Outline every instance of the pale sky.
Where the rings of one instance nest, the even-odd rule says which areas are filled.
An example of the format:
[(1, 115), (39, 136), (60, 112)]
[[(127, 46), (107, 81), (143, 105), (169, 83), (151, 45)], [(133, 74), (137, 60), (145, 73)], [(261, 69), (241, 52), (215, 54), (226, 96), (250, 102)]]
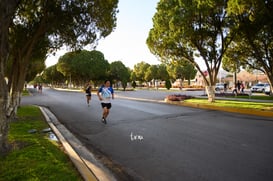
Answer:
[[(142, 61), (146, 62), (150, 64), (161, 64), (153, 54), (151, 54), (146, 44), (146, 40), (148, 36), (149, 30), (153, 27), (152, 18), (156, 11), (156, 7), (159, 0), (119, 0), (118, 8), (119, 12), (117, 15), (117, 25), (115, 30), (109, 35), (104, 39), (101, 39), (98, 43), (96, 50), (101, 51), (105, 57), (110, 63), (114, 61), (122, 61), (125, 66), (132, 68), (136, 64)], [(61, 50), (54, 56), (50, 55), (46, 61), (46, 65), (49, 66), (53, 65), (57, 63), (59, 57), (63, 55), (67, 51)]]

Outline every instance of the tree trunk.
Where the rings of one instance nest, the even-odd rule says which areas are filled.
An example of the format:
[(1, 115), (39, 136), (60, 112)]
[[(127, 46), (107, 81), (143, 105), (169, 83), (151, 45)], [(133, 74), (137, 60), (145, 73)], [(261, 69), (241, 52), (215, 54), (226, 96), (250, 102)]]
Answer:
[(208, 96), (208, 101), (211, 102), (215, 102), (215, 86), (206, 86), (206, 92)]
[[(8, 144), (7, 139), (9, 127), (9, 120), (7, 116), (6, 115), (6, 107), (8, 103), (8, 94), (6, 81), (4, 77), (2, 72), (0, 72), (0, 153), (4, 153), (8, 148)], [(1, 66), (2, 68), (2, 65)]]
[(10, 101), (9, 106), (7, 111), (7, 115), (12, 119), (16, 118), (17, 110), (17, 109), (20, 104), (21, 93), (24, 87), (26, 74), (27, 70), (26, 69), (26, 65), (28, 65), (28, 61), (19, 58), (21, 56), (17, 56), (19, 57), (15, 59), (14, 60), (13, 69), (10, 77), (9, 78), (10, 82), (9, 83), (10, 97)]
[(9, 44), (8, 40), (9, 32), (9, 28), (12, 22), (17, 6), (20, 1), (18, 0), (1, 0), (0, 3), (0, 153), (4, 153), (8, 148), (8, 142), (7, 138), (9, 129), (9, 119), (6, 113), (7, 113), (7, 108), (9, 104), (8, 98), (9, 98), (7, 83), (5, 78), (5, 74), (6, 64), (8, 59), (9, 53)]

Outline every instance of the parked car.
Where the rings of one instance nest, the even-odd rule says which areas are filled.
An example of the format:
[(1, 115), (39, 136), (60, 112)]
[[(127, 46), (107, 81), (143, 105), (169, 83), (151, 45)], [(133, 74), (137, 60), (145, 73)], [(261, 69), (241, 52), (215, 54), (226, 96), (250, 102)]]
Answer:
[(268, 95), (270, 95), (271, 91), (270, 85), (268, 84), (265, 88), (264, 93)]
[(217, 83), (216, 82), (215, 91), (219, 91), (224, 90), (225, 84), (226, 83)]
[(265, 92), (266, 87), (270, 85), (267, 83), (259, 83), (257, 84), (253, 86), (252, 86), (250, 90), (252, 91), (250, 92)]

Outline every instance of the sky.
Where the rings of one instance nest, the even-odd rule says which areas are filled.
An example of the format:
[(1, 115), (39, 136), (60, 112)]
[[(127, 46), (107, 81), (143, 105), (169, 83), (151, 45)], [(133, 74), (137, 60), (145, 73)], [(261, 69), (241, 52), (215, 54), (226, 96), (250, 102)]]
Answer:
[[(157, 58), (152, 54), (150, 52), (146, 44), (146, 40), (148, 36), (149, 32), (153, 25), (152, 19), (156, 11), (156, 7), (159, 0), (119, 0), (118, 8), (119, 12), (117, 15), (117, 25), (115, 30), (109, 35), (106, 38), (99, 40), (96, 50), (100, 51), (104, 54), (105, 58), (109, 63), (116, 61), (122, 61), (125, 66), (133, 69), (134, 65), (142, 61), (146, 62), (150, 64), (160, 64)], [(49, 55), (46, 61), (47, 67), (56, 64), (60, 56), (66, 53), (66, 49), (62, 49), (57, 52), (55, 56)]]

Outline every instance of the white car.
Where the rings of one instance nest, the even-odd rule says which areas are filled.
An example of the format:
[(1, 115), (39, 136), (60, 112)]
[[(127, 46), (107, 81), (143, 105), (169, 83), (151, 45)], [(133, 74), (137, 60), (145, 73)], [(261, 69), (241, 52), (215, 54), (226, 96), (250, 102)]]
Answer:
[(216, 83), (215, 90), (216, 91), (224, 90), (225, 86), (225, 83)]
[(268, 84), (265, 88), (264, 93), (268, 95), (270, 95), (271, 91), (270, 85)]
[(252, 86), (250, 90), (252, 91), (250, 92), (265, 92), (266, 87), (270, 85), (267, 83), (259, 83), (257, 84), (253, 86)]

